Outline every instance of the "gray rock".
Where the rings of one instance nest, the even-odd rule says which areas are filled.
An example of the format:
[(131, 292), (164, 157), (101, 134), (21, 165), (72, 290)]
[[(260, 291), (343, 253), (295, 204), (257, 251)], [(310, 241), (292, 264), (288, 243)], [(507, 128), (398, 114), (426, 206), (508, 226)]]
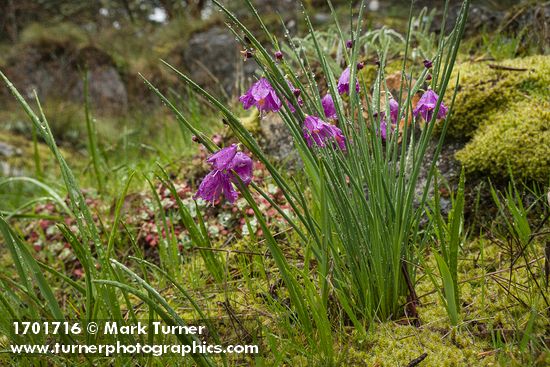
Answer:
[(21, 155), (22, 153), (21, 149), (14, 147), (13, 146), (6, 143), (0, 141), (0, 157), (7, 158), (9, 158), (15, 155)]
[(294, 168), (294, 169), (302, 167), (302, 163), (294, 145), (293, 139), (286, 125), (278, 113), (269, 113), (260, 120), (260, 128), (261, 136), (260, 143), (265, 152), (271, 157), (288, 168)]
[[(89, 93), (92, 105), (99, 109), (112, 109), (116, 111), (122, 111), (127, 109), (128, 105), (128, 97), (125, 85), (118, 71), (112, 66), (105, 65), (103, 66), (98, 66), (90, 70), (88, 75), (89, 79)], [(80, 80), (71, 92), (72, 95), (75, 100), (81, 100), (83, 95), (84, 81)]]
[[(435, 163), (435, 167), (437, 171), (439, 188), (442, 189), (446, 184), (455, 193), (457, 189), (461, 170), (461, 166), (459, 161), (455, 159), (455, 153), (464, 147), (464, 142), (445, 142), (442, 147), (441, 151), (438, 158)], [(431, 164), (434, 160), (435, 153), (438, 142), (436, 138), (430, 142), (425, 155), (423, 164), (421, 168), (415, 190), (416, 202), (420, 202), (428, 181), (428, 176)], [(443, 215), (446, 217), (451, 209), (451, 203), (448, 195), (440, 190), (440, 207)], [(429, 184), (427, 200), (432, 200), (434, 196), (434, 180), (433, 176)]]
[[(253, 4), (256, 10), (264, 19), (271, 16), (276, 17), (282, 17), (285, 22), (292, 18), (297, 19), (297, 14), (300, 10), (300, 2), (295, 0), (254, 0)], [(242, 20), (251, 16), (251, 12), (247, 6), (235, 1), (233, 5), (231, 1), (230, 7), (236, 16)]]
[(88, 69), (89, 75), (90, 99), (97, 112), (104, 110), (118, 111), (127, 107), (128, 99), (125, 85), (112, 58), (103, 51), (91, 46), (79, 48), (68, 42), (43, 41), (27, 45), (16, 53), (7, 61), (6, 74), (15, 85), (29, 98), (33, 98), (34, 89), (41, 100), (69, 100), (79, 104), (83, 103), (83, 71)]
[(12, 166), (7, 162), (4, 161), (0, 161), (0, 177), (4, 176), (5, 177), (23, 176), (24, 172), (20, 169), (16, 168)]
[(285, 14), (297, 11), (300, 6), (298, 1), (292, 0), (254, 0), (254, 5), (260, 13), (269, 13), (267, 12)]
[(19, 176), (23, 175), (23, 171), (20, 169), (12, 166), (8, 161), (9, 158), (20, 156), (23, 154), (23, 150), (5, 142), (0, 141), (0, 176)]
[(237, 84), (248, 85), (254, 72), (258, 68), (255, 62), (252, 58), (243, 63), (241, 52), (242, 48), (235, 39), (234, 35), (228, 29), (220, 27), (215, 27), (205, 31), (193, 34), (183, 52), (183, 65), (193, 80), (206, 89), (217, 94), (224, 93), (229, 97), (238, 91)]

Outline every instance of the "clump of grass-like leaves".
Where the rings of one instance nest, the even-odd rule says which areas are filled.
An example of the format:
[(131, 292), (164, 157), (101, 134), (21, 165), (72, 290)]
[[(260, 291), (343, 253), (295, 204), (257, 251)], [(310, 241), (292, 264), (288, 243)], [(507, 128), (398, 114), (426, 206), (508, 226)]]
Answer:
[[(281, 46), (265, 26), (250, 1), (245, 2), (272, 44), (265, 45), (229, 11), (221, 4), (214, 1), (226, 15), (234, 33), (248, 53), (260, 66), (262, 73), (283, 103), (278, 112), (286, 125), (304, 165), (305, 183), (299, 184), (283, 175), (261, 150), (253, 135), (245, 129), (233, 111), (174, 67), (166, 63), (183, 81), (220, 111), (235, 136), (250, 153), (265, 165), (295, 212), (295, 219), (288, 221), (307, 250), (306, 265), (315, 259), (317, 272), (313, 280), (299, 281), (300, 278), (310, 279), (309, 272), (291, 267), (265, 223), (264, 216), (255, 205), (249, 190), (260, 190), (256, 185), (238, 185), (243, 196), (253, 208), (264, 233), (268, 246), (289, 291), (293, 313), (288, 314), (309, 333), (318, 330), (319, 348), (328, 360), (332, 360), (331, 325), (328, 315), (329, 299), (337, 299), (339, 307), (359, 330), (364, 330), (367, 323), (375, 319), (387, 319), (401, 314), (403, 304), (414, 295), (416, 253), (426, 242), (427, 238), (420, 229), (420, 223), (425, 214), (424, 207), (434, 170), (434, 163), (429, 167), (427, 181), (419, 197), (416, 192), (420, 172), (443, 97), (449, 85), (451, 73), (464, 27), (468, 6), (465, 0), (453, 31), (448, 35), (441, 35), (438, 48), (433, 57), (434, 69), (417, 68), (406, 61), (411, 50), (410, 37), (406, 42), (402, 73), (403, 79), (412, 72), (418, 73), (410, 88), (400, 90), (396, 99), (400, 104), (397, 121), (413, 121), (396, 126), (385, 142), (380, 136), (380, 115), (390, 116), (390, 99), (386, 92), (384, 69), (389, 44), (383, 42), (377, 51), (380, 64), (374, 86), (361, 85), (360, 90), (349, 87), (349, 96), (340, 97), (336, 74), (329, 64), (329, 58), (318, 45), (315, 32), (306, 14), (305, 19), (316, 53), (316, 61), (320, 64), (328, 89), (333, 98), (339, 127), (345, 135), (346, 149), (341, 149), (330, 143), (323, 146), (309, 146), (303, 134), (304, 123), (308, 116), (324, 116), (319, 88), (309, 68), (310, 61), (294, 44), (290, 46), (300, 64), (300, 70), (293, 71), (282, 57), (274, 58), (268, 48), (278, 50)], [(412, 99), (426, 84), (439, 95), (433, 113), (415, 133)], [(184, 127), (213, 153), (219, 149), (189, 122), (160, 91), (147, 82), (152, 89), (175, 114)], [(343, 48), (350, 71), (349, 85), (356, 85), (359, 57), (357, 48)], [(346, 37), (335, 19), (342, 45), (362, 34), (362, 5), (355, 26)], [(446, 128), (444, 121), (434, 161), (439, 153)]]

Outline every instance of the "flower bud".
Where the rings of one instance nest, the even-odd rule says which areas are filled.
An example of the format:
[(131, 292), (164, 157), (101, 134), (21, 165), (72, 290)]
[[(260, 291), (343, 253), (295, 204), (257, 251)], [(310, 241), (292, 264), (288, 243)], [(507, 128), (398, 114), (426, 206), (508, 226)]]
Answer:
[(433, 67), (433, 62), (431, 60), (427, 59), (426, 58), (423, 62), (423, 63), (425, 67), (425, 68), (429, 69)]
[(364, 62), (359, 62), (357, 65), (357, 70), (359, 70), (363, 69), (365, 65), (364, 66)]
[(346, 43), (346, 47), (351, 49), (353, 46), (353, 42), (350, 38), (350, 40), (347, 40)]
[(246, 49), (242, 51), (239, 52), (243, 55), (244, 61), (246, 61), (248, 59), (253, 57), (254, 56), (252, 51), (248, 49)]
[(276, 59), (278, 60), (282, 60), (283, 58), (283, 53), (280, 51), (276, 51), (275, 54), (274, 53)]

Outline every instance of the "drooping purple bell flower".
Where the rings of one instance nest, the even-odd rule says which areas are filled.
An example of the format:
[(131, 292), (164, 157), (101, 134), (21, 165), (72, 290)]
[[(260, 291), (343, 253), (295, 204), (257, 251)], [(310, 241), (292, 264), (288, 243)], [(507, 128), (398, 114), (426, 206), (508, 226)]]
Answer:
[[(339, 94), (349, 93), (350, 76), (350, 72), (351, 72), (349, 65), (342, 73), (340, 77), (339, 77), (337, 89)], [(355, 88), (356, 92), (359, 92), (359, 84), (357, 79), (357, 77), (355, 81), (356, 83)]]
[[(237, 152), (235, 156), (228, 169), (234, 171), (245, 185), (249, 185), (252, 180), (253, 164), (252, 159), (242, 152)], [(239, 183), (234, 174), (232, 174), (232, 180), (235, 184)]]
[[(390, 119), (391, 123), (390, 128), (391, 132), (393, 132), (397, 123), (399, 112), (399, 103), (392, 98), (390, 98), (389, 103), (390, 115)], [(387, 126), (388, 124), (386, 120), (386, 112), (382, 110), (381, 114), (380, 127), (380, 135), (384, 141), (387, 137)]]
[(233, 144), (228, 147), (221, 149), (217, 152), (208, 157), (207, 162), (211, 165), (213, 169), (218, 170), (227, 170), (230, 166), (237, 153), (237, 144)]
[[(436, 104), (439, 97), (432, 89), (428, 89), (421, 97), (417, 104), (416, 108), (413, 110), (413, 114), (416, 118), (420, 114), (426, 122), (431, 121), (433, 114), (434, 109), (436, 108)], [(441, 103), (438, 111), (437, 118), (441, 119), (445, 118), (447, 113), (448, 109), (443, 103)]]
[(350, 49), (353, 47), (353, 41), (350, 39), (349, 38), (346, 42), (346, 47)]
[(281, 51), (276, 51), (274, 55), (277, 61), (278, 60), (282, 60), (284, 55), (283, 54)]
[(282, 104), (274, 89), (266, 78), (262, 78), (255, 82), (246, 93), (239, 98), (240, 102), (243, 104), (243, 108), (246, 110), (252, 106), (256, 106), (260, 112), (276, 112), (280, 110)]
[(252, 159), (245, 154), (237, 151), (237, 145), (234, 144), (222, 149), (210, 156), (206, 161), (212, 165), (212, 170), (202, 181), (194, 198), (200, 198), (213, 204), (223, 194), (227, 200), (231, 203), (235, 201), (238, 195), (232, 183), (239, 184), (239, 181), (236, 176), (247, 186), (252, 180)]
[(336, 110), (333, 99), (330, 93), (327, 93), (322, 99), (321, 101), (324, 112), (327, 119), (337, 119), (337, 115)]
[(206, 201), (211, 203), (213, 206), (222, 193), (231, 204), (236, 200), (238, 195), (231, 183), (230, 177), (219, 170), (214, 170), (207, 174), (201, 183), (197, 192), (194, 198), (201, 198)]
[(433, 67), (433, 63), (432, 61), (428, 59), (424, 59), (423, 62), (423, 63), (426, 69), (429, 69)]
[(396, 99), (390, 98), (389, 102), (390, 116), (391, 122), (396, 125), (399, 113), (399, 105), (397, 101), (394, 100)]
[(340, 129), (333, 125), (327, 123), (315, 116), (307, 116), (304, 122), (303, 128), (303, 132), (306, 142), (309, 147), (316, 145), (323, 148), (329, 141), (334, 140), (342, 151), (346, 151), (345, 137)]

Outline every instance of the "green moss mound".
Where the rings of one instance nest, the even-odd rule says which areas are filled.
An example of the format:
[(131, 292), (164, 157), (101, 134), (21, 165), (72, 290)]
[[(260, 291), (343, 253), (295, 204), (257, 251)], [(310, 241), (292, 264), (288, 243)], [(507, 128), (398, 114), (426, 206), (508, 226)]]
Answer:
[(458, 66), (455, 72), (455, 77), (460, 72), (460, 82), (449, 127), (448, 134), (451, 138), (466, 139), (470, 140), (467, 146), (456, 154), (457, 159), (463, 164), (467, 172), (485, 174), (495, 177), (508, 177), (510, 170), (515, 177), (531, 181), (546, 182), (550, 176), (550, 87), (550, 56), (538, 56), (509, 60), (499, 63), (468, 63)]
[(487, 125), (477, 131), (473, 139), (460, 151), (456, 155), (457, 159), (461, 161), (468, 172), (483, 172), (495, 176), (507, 174), (509, 166), (515, 177), (544, 182), (550, 177), (550, 102), (533, 103), (528, 100), (512, 104), (509, 108), (498, 112), (489, 117)]
[[(455, 68), (453, 79), (460, 75), (459, 85), (454, 106), (453, 115), (449, 124), (448, 135), (457, 138), (472, 137), (479, 127), (494, 124), (494, 115), (508, 108), (512, 104), (523, 101), (530, 101), (534, 103), (539, 100), (546, 101), (550, 99), (550, 56), (537, 55), (530, 57), (507, 60), (500, 63), (467, 63), (460, 65)], [(452, 98), (452, 93), (447, 94), (447, 104)]]
[(386, 322), (379, 324), (375, 324), (367, 338), (348, 349), (346, 361), (341, 365), (360, 366), (407, 366), (414, 359), (426, 353), (426, 358), (419, 366), (445, 367), (458, 366), (490, 366), (494, 364), (491, 358), (482, 358), (483, 351), (489, 349), (489, 343), (475, 338), (464, 331), (447, 336), (447, 328), (437, 331), (426, 327), (418, 328), (406, 325), (399, 325), (395, 323)]

